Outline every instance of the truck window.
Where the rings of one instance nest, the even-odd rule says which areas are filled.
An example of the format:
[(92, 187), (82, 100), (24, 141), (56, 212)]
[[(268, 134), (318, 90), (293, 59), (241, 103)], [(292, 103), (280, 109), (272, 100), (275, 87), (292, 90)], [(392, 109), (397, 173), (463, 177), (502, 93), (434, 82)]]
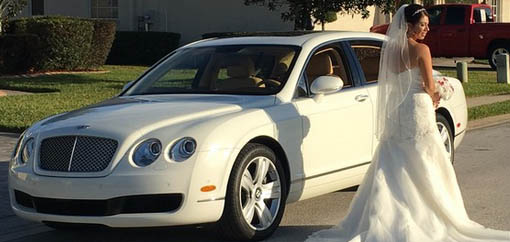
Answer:
[(473, 18), (475, 23), (482, 23), (489, 22), (493, 22), (493, 18), (492, 16), (491, 9), (489, 8), (475, 8), (473, 14)]
[(451, 7), (447, 8), (445, 25), (463, 25), (465, 20), (465, 8), (461, 7)]
[(439, 25), (440, 23), (441, 18), (441, 14), (443, 10), (442, 8), (430, 8), (432, 9), (428, 9), (427, 11), (429, 15), (429, 24), (432, 25)]

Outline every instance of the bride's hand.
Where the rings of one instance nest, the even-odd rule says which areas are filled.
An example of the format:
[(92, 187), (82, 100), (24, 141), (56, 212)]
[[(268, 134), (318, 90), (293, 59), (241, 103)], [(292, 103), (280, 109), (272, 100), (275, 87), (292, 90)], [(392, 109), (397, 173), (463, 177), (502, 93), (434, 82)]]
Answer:
[(434, 108), (437, 108), (439, 104), (440, 100), (440, 97), (439, 92), (435, 92), (432, 96), (432, 98), (431, 96), (433, 102)]

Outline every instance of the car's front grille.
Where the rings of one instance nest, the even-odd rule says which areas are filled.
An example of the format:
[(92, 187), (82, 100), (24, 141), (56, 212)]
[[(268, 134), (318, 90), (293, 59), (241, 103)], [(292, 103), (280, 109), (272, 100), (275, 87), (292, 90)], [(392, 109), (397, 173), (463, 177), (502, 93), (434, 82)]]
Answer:
[(39, 158), (39, 166), (42, 170), (65, 172), (99, 172), (104, 170), (110, 163), (117, 148), (118, 144), (116, 140), (98, 137), (77, 136), (58, 136), (44, 139), (41, 143)]
[(14, 190), (16, 203), (24, 207), (35, 209), (39, 213), (59, 215), (86, 216), (110, 216), (120, 214), (145, 213), (155, 213), (170, 212), (179, 208), (182, 202), (183, 194), (159, 194), (139, 195), (119, 197), (103, 200), (62, 199), (35, 197), (20, 191)]

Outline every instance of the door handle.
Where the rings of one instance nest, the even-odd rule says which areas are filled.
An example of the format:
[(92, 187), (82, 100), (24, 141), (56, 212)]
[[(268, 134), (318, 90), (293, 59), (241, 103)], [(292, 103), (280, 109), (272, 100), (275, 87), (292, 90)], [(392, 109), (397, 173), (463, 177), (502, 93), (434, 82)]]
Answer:
[(355, 99), (356, 101), (361, 102), (365, 101), (368, 97), (368, 95), (362, 94), (358, 95), (355, 97)]
[(465, 32), (467, 30), (465, 29), (458, 29), (457, 32)]

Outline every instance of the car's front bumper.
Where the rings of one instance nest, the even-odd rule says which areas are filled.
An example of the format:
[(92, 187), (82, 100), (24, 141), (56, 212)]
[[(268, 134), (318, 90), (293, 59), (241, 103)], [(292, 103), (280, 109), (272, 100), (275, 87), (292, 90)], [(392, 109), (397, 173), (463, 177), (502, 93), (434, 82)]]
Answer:
[[(227, 169), (221, 164), (227, 164), (228, 157), (224, 149), (220, 152), (200, 152), (196, 154), (196, 159), (180, 163), (166, 163), (140, 169), (130, 169), (128, 162), (121, 161), (112, 173), (104, 177), (89, 177), (83, 178), (43, 176), (33, 173), (33, 167), (28, 165), (9, 169), (9, 191), (12, 210), (19, 216), (31, 220), (42, 222), (48, 221), (53, 222), (99, 224), (115, 227), (139, 227), (185, 225), (205, 223), (217, 221), (222, 215), (224, 204), (224, 185), (217, 182), (224, 179)], [(107, 204), (115, 204), (122, 203), (126, 197), (141, 196), (163, 196), (167, 194), (179, 195), (182, 199), (175, 208), (157, 212), (136, 212), (146, 210), (126, 209), (126, 213), (119, 211), (100, 216), (86, 208), (81, 211), (79, 205), (87, 206), (98, 203)], [(53, 202), (52, 206), (63, 206), (63, 213), (57, 208), (50, 208), (51, 212), (47, 210), (36, 209), (36, 203), (32, 206), (21, 203), (16, 198), (16, 192), (19, 197), (20, 192), (36, 199)], [(219, 188), (212, 192), (201, 192), (200, 187), (213, 183)], [(72, 202), (75, 206), (67, 206), (68, 202)], [(196, 161), (203, 159), (200, 163)]]

